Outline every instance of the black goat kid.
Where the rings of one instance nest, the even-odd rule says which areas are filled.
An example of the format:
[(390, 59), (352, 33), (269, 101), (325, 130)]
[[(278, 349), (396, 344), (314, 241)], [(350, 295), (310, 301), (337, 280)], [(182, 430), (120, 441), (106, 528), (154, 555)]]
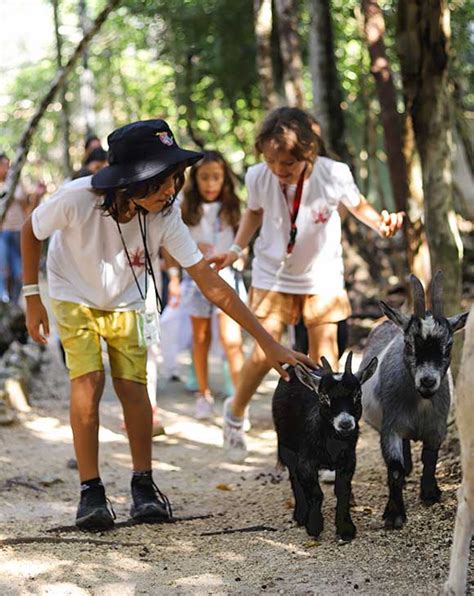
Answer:
[(351, 372), (352, 352), (348, 355), (344, 374), (334, 373), (326, 359), (322, 358), (323, 368), (311, 370), (299, 364), (289, 368), (290, 382), (280, 380), (273, 398), (273, 417), (278, 439), (278, 455), (280, 462), (288, 468), (295, 501), (294, 520), (300, 525), (304, 525), (309, 535), (317, 537), (323, 531), (323, 519), (321, 511), (323, 496), (319, 483), (318, 469), (336, 470), (335, 492), (337, 500), (336, 513), (336, 532), (344, 540), (351, 540), (357, 532), (350, 515), (351, 484), (356, 465), (356, 447), (359, 431), (358, 424), (362, 413), (361, 398), (361, 385), (373, 375), (377, 366), (377, 358), (373, 358), (366, 367), (355, 374)]

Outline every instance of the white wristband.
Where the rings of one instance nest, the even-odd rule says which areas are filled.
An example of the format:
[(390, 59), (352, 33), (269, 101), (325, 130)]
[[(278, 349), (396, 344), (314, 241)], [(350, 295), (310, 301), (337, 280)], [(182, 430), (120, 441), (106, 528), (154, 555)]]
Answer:
[(178, 267), (170, 267), (167, 269), (167, 273), (169, 277), (179, 277), (180, 271)]
[(40, 295), (40, 291), (39, 286), (38, 284), (27, 284), (22, 287), (22, 293), (24, 297), (32, 296), (35, 295)]
[(230, 246), (229, 251), (236, 253), (238, 258), (242, 257), (243, 253), (244, 252), (242, 247), (239, 245), (234, 243)]

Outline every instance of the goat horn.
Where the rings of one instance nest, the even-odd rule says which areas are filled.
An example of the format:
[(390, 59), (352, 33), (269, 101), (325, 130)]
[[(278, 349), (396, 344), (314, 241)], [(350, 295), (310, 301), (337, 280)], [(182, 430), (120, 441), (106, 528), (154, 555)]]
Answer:
[(348, 354), (345, 365), (345, 374), (352, 374), (352, 361), (353, 353), (351, 350)]
[(443, 273), (439, 269), (433, 277), (430, 290), (433, 315), (438, 318), (443, 317)]
[(410, 281), (412, 286), (413, 293), (414, 309), (414, 315), (421, 318), (425, 316), (426, 309), (424, 288), (420, 281), (413, 273), (410, 277)]
[(323, 356), (321, 356), (321, 362), (325, 371), (332, 374), (333, 372), (332, 368), (328, 360)]

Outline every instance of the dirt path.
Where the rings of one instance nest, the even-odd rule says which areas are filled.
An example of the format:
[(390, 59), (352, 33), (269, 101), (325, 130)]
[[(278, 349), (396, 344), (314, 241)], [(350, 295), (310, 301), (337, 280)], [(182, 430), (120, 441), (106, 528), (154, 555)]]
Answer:
[[(220, 425), (202, 424), (192, 419), (193, 401), (180, 383), (169, 384), (160, 394), (159, 401), (168, 435), (155, 440), (153, 449), (155, 476), (161, 489), (171, 498), (177, 516), (197, 518), (159, 526), (121, 526), (108, 533), (89, 535), (68, 529), (52, 530), (73, 524), (78, 495), (77, 472), (66, 465), (73, 454), (67, 407), (67, 383), (60, 363), (53, 359), (36, 385), (36, 408), (18, 426), (0, 428), (0, 595), (34, 595), (229, 594), (438, 594), (446, 574), (455, 512), (455, 492), (459, 480), (457, 459), (443, 455), (439, 475), (444, 495), (443, 502), (429, 510), (418, 503), (418, 468), (405, 489), (409, 520), (404, 530), (390, 534), (382, 529), (381, 517), (385, 501), (385, 477), (376, 434), (364, 426), (361, 436), (354, 490), (356, 501), (353, 517), (359, 531), (352, 544), (341, 544), (335, 538), (333, 520), (334, 499), (331, 487), (325, 487), (325, 530), (317, 543), (291, 521), (290, 487), (285, 474), (275, 471), (275, 439), (270, 416), (270, 398), (275, 376), (264, 385), (253, 406), (250, 439), (251, 455), (245, 465), (235, 465), (222, 461)], [(102, 403), (102, 476), (120, 523), (128, 520), (130, 459), (117, 404), (109, 389)]]

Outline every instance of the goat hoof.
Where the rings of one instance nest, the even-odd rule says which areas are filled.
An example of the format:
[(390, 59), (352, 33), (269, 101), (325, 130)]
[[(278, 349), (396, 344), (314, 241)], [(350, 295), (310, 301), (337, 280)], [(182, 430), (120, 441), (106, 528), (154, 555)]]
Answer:
[(420, 497), (424, 504), (430, 506), (441, 501), (441, 491), (437, 485), (427, 488), (421, 488)]
[(385, 524), (385, 528), (390, 530), (395, 529), (401, 529), (406, 521), (406, 514), (391, 514), (384, 516)]
[(356, 526), (351, 522), (345, 522), (347, 523), (342, 523), (337, 526), (337, 534), (340, 538), (342, 540), (346, 542), (350, 541), (355, 538), (356, 534)]
[(316, 538), (320, 535), (324, 527), (324, 523), (323, 518), (320, 512), (315, 513), (310, 511), (307, 522), (305, 525), (308, 535), (312, 536)]
[(298, 507), (298, 506), (294, 508), (293, 519), (299, 526), (305, 525), (307, 521), (308, 517), (308, 511), (307, 507)]

